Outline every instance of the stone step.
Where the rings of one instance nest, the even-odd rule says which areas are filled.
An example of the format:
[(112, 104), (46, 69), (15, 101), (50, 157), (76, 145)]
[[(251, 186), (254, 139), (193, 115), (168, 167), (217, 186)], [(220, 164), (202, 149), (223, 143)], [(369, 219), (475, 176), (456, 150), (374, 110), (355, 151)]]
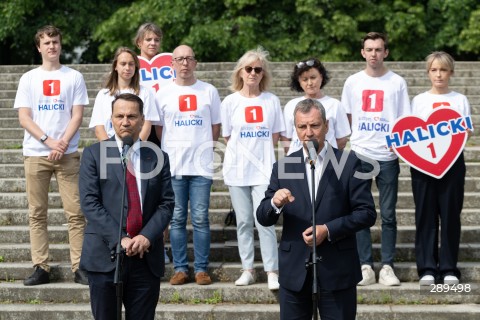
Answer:
[[(22, 149), (0, 149), (0, 164), (23, 164), (23, 153)], [(467, 141), (467, 145), (464, 150), (464, 156), (467, 163), (467, 171), (471, 171), (473, 173), (474, 168), (480, 160), (480, 145), (476, 146), (468, 145)], [(404, 163), (401, 162), (401, 175), (404, 175), (405, 173), (409, 174), (408, 166)], [(224, 144), (223, 138), (220, 138), (219, 144)], [(472, 176), (480, 176), (480, 170)], [(277, 147), (276, 155), (280, 154), (279, 150)], [(80, 153), (84, 150), (80, 147), (79, 151)], [(222, 152), (216, 150), (217, 155)], [(20, 176), (24, 176), (23, 171), (20, 175)]]
[[(470, 85), (464, 85), (453, 83), (450, 87), (450, 89), (461, 93), (467, 96), (478, 94), (478, 86)], [(217, 87), (220, 97), (222, 98), (230, 94), (231, 92), (223, 78), (222, 80), (208, 81)], [(294, 95), (288, 85), (287, 83), (285, 86), (275, 86), (268, 90), (279, 96), (290, 96)], [(322, 91), (327, 95), (334, 97), (340, 97), (342, 92), (342, 86), (333, 87), (327, 86)], [(416, 95), (425, 91), (431, 87), (427, 85), (417, 85), (413, 86), (409, 86), (408, 91), (410, 95)], [(0, 90), (0, 99), (14, 99), (16, 95), (16, 88), (11, 90)], [(88, 96), (92, 98), (98, 93), (99, 87), (92, 88), (87, 88)]]
[[(21, 178), (0, 178), (0, 193), (19, 192), (26, 192), (26, 181), (23, 177)], [(465, 184), (465, 192), (477, 192), (480, 188), (480, 177), (466, 177)], [(411, 192), (411, 180), (409, 176), (401, 176), (399, 179), (399, 192)], [(223, 182), (223, 180), (214, 180), (214, 183), (212, 187), (212, 191), (222, 191), (227, 192), (228, 188)], [(52, 178), (49, 190), (54, 192), (58, 192), (58, 185), (55, 179)], [(377, 190), (376, 184), (372, 182), (372, 192)]]
[[(20, 129), (22, 132), (18, 137), (23, 139), (23, 128), (22, 129), (18, 120), (18, 113), (16, 109), (4, 108), (0, 109), (0, 113), (2, 116), (0, 119), (0, 127), (4, 129)], [(84, 113), (84, 118), (83, 116), (81, 128), (87, 129), (89, 126), (91, 112), (92, 108), (87, 108)]]
[[(28, 226), (28, 208), (12, 209), (6, 209), (2, 208), (0, 211), (0, 226)], [(59, 226), (67, 223), (66, 217), (62, 208), (48, 208), (48, 226)], [(211, 225), (224, 225), (224, 221), (229, 210), (229, 208), (223, 208), (219, 209), (209, 209), (209, 219)], [(466, 218), (466, 224), (471, 224), (479, 222), (475, 219), (480, 215), (480, 210), (468, 211), (465, 209), (462, 218)], [(404, 215), (410, 216), (414, 213), (410, 212)], [(190, 214), (189, 216), (189, 223), (190, 221)]]
[[(172, 286), (166, 281), (162, 281), (160, 287), (160, 295), (159, 302), (162, 306), (175, 303), (192, 304), (217, 304), (221, 303), (236, 304), (265, 304), (278, 306), (278, 292), (269, 291), (264, 283), (248, 285), (240, 288), (230, 283), (213, 283), (207, 286), (199, 286), (193, 283), (189, 283), (181, 286)], [(360, 305), (385, 304), (393, 305), (420, 304), (450, 304), (467, 303), (472, 304), (480, 302), (479, 288), (478, 284), (470, 286), (476, 294), (452, 294), (436, 295), (428, 293), (427, 288), (419, 289), (418, 281), (409, 283), (403, 283), (397, 287), (388, 287), (378, 284), (365, 287), (357, 287), (358, 296), (357, 300)], [(87, 286), (73, 283), (53, 283), (31, 287), (25, 287), (21, 281), (13, 281), (0, 284), (1, 291), (0, 296), (1, 301), (7, 301), (11, 303), (23, 303), (42, 304), (54, 301), (58, 304), (67, 303), (89, 303), (89, 291)]]
[[(238, 250), (238, 242), (231, 240), (224, 243), (211, 243), (210, 256), (210, 261), (215, 262), (221, 261), (224, 262), (235, 262), (240, 261)], [(30, 244), (24, 243), (20, 244), (16, 243), (0, 243), (0, 251), (5, 262), (9, 262), (30, 261)], [(475, 243), (461, 243), (459, 253), (459, 261), (468, 262), (476, 262), (480, 261), (480, 242)], [(415, 261), (414, 243), (397, 243), (396, 248), (396, 261), (401, 262)], [(69, 261), (69, 255), (68, 244), (50, 244), (50, 261)], [(372, 252), (375, 261), (380, 261), (380, 244), (374, 242)], [(193, 261), (193, 243), (188, 243), (187, 253), (190, 261)], [(255, 253), (256, 261), (260, 261), (259, 241), (255, 241)]]
[[(22, 226), (0, 226), (0, 243), (30, 243), (29, 232), (29, 227), (26, 225)], [(226, 226), (222, 223), (220, 224), (210, 224), (211, 243), (223, 243), (223, 242), (237, 239), (236, 226)], [(63, 225), (52, 225), (48, 227), (49, 243), (68, 243), (68, 235), (67, 224)], [(472, 226), (462, 226), (461, 233), (461, 243), (465, 244), (478, 242), (480, 238), (480, 224)], [(397, 243), (415, 243), (415, 225), (409, 226), (397, 226)], [(375, 226), (371, 228), (372, 241), (375, 243), (381, 243), (381, 220), (379, 217)], [(188, 242), (193, 243), (193, 228), (190, 224), (187, 226), (188, 238)], [(277, 242), (281, 237), (282, 231), (281, 222), (276, 226)], [(257, 232), (255, 228), (255, 238), (258, 239)]]
[[(0, 113), (1, 117), (9, 119), (14, 118), (18, 118), (18, 111), (13, 108), (14, 102), (14, 98), (9, 98), (7, 99), (0, 99)], [(473, 94), (467, 96), (471, 107), (471, 113), (475, 115), (476, 114), (480, 113), (480, 96)], [(300, 96), (300, 94), (292, 91), (279, 96), (278, 94), (282, 107), (289, 101), (294, 98)], [(89, 105), (86, 106), (84, 112), (84, 117), (90, 117), (95, 102), (96, 92), (95, 95), (91, 95), (89, 98)], [(341, 100), (341, 91), (337, 90), (335, 96), (334, 94), (330, 94), (332, 97)], [(423, 90), (416, 93), (410, 92), (410, 99), (412, 99), (415, 95), (429, 89), (426, 86)], [(220, 97), (224, 99), (224, 96)]]
[[(390, 69), (396, 72), (410, 72), (425, 76), (425, 63), (422, 61), (414, 61), (410, 62), (400, 61), (385, 61), (385, 65)], [(329, 72), (344, 72), (351, 74), (365, 68), (365, 61), (337, 62), (333, 62), (321, 61)], [(197, 72), (216, 72), (220, 71), (227, 72), (232, 72), (237, 62), (201, 62), (199, 61), (197, 65)], [(66, 65), (77, 70), (83, 74), (94, 73), (107, 73), (110, 69), (110, 64), (68, 64)], [(457, 61), (455, 64), (455, 76), (463, 76), (466, 74), (472, 76), (476, 76), (475, 70), (480, 67), (478, 61)], [(6, 65), (0, 67), (0, 74), (4, 77), (10, 75), (16, 75), (19, 77), (24, 73), (34, 68), (38, 67), (38, 65)], [(284, 71), (291, 72), (296, 62), (271, 62), (270, 66), (272, 71)]]
[[(1, 117), (0, 120), (0, 124), (2, 128), (10, 128), (14, 129), (19, 128), (21, 129), (20, 125), (18, 121), (18, 110), (13, 108), (13, 101), (11, 104), (4, 107), (0, 108), (0, 113)], [(94, 99), (90, 99), (91, 103), (84, 108), (82, 126), (88, 128), (94, 104)], [(476, 116), (480, 111), (480, 103), (476, 104), (471, 104), (471, 110), (472, 116), (474, 120), (478, 120)], [(295, 95), (287, 95), (285, 96), (279, 96), (283, 107), (289, 100), (290, 100), (299, 96)], [(474, 122), (474, 126), (475, 124), (478, 122)]]
[[(22, 148), (23, 138), (23, 134), (17, 139), (0, 139), (0, 150), (3, 149), (20, 149)], [(79, 147), (83, 148), (84, 147), (88, 146), (98, 141), (97, 140), (96, 138), (82, 138), (79, 142)]]
[[(0, 192), (26, 192), (26, 179), (22, 177), (23, 178), (0, 178)], [(220, 191), (228, 191), (227, 186), (223, 182), (223, 180), (213, 180), (212, 190), (213, 192)], [(52, 176), (49, 191), (58, 192), (58, 184), (54, 176)], [(469, 182), (471, 179), (472, 181), (479, 180), (478, 182), (480, 183), (480, 178), (468, 178)]]
[[(2, 123), (7, 122), (9, 122), (5, 120), (0, 120), (0, 137), (2, 137), (2, 139), (16, 139), (20, 141), (21, 143), (23, 140), (24, 132), (25, 132), (23, 128), (17, 127), (11, 128), (7, 128), (4, 126), (2, 126)], [(88, 125), (85, 126), (80, 128), (80, 134), (81, 140), (89, 139), (88, 140), (96, 139), (94, 131), (88, 128)]]
[[(23, 130), (16, 138), (10, 139), (0, 139), (0, 150), (4, 149), (9, 150), (18, 150), (22, 148), (23, 140)], [(86, 147), (96, 142), (98, 142), (94, 135), (93, 131), (86, 134), (83, 134), (79, 142), (79, 147), (81, 148)], [(475, 133), (467, 142), (466, 146), (480, 146), (480, 133)], [(88, 125), (88, 120), (84, 119), (85, 129)], [(284, 154), (282, 151), (281, 155), (283, 156)], [(475, 159), (476, 162), (480, 159)], [(479, 116), (478, 116), (480, 121), (480, 114)], [(223, 151), (221, 154), (223, 155)]]
[[(241, 274), (242, 270), (242, 266), (240, 262), (217, 262), (213, 261), (209, 263), (208, 272), (214, 283), (233, 283)], [(0, 264), (0, 281), (5, 281), (10, 282), (25, 279), (33, 272), (31, 261), (24, 261), (22, 262), (4, 262)], [(68, 282), (73, 283), (73, 276), (69, 262), (55, 262), (51, 263), (50, 279), (52, 283)], [(480, 262), (459, 262), (458, 267), (462, 275), (461, 278), (462, 283), (478, 284), (480, 281)], [(395, 265), (395, 272), (402, 283), (414, 282), (418, 282), (418, 276), (415, 262), (397, 262)], [(266, 274), (263, 270), (263, 264), (260, 262), (254, 262), (257, 283), (267, 283), (267, 278)], [(168, 281), (173, 275), (175, 271), (172, 263), (166, 264), (165, 275), (162, 281)], [(194, 281), (194, 273), (190, 261), (189, 278), (190, 283)], [(374, 267), (378, 279), (378, 275), (380, 268), (378, 263)]]
[[(24, 178), (24, 170), (23, 159), (18, 162), (13, 164), (12, 163), (8, 163), (0, 165), (0, 179), (5, 179), (12, 178), (16, 179), (20, 178), (20, 179)], [(474, 179), (472, 183), (476, 184), (476, 180), (480, 177), (480, 162), (467, 162), (466, 165), (467, 168), (466, 173), (466, 178), (470, 178)], [(404, 163), (400, 163), (400, 178), (410, 178), (410, 167)], [(5, 151), (22, 151), (20, 150), (0, 150), (0, 155), (6, 154), (4, 161), (8, 158), (17, 160), (19, 158), (16, 156), (9, 157), (13, 153)], [(214, 177), (214, 180), (222, 180), (221, 170), (217, 170)], [(221, 169), (221, 163), (215, 163), (215, 168)], [(402, 182), (400, 183), (408, 184), (408, 182)], [(21, 157), (21, 153), (17, 156)], [(224, 187), (222, 190), (226, 190)]]
[[(226, 88), (226, 84), (225, 79), (229, 79), (231, 75), (231, 71), (218, 71), (204, 72), (200, 71), (196, 73), (196, 77), (201, 80), (209, 83), (218, 88)], [(427, 91), (431, 86), (431, 81), (424, 75), (423, 71), (399, 71), (398, 73), (403, 76), (407, 83), (407, 87), (424, 87)], [(104, 79), (107, 73), (97, 72), (99, 73), (84, 73), (83, 75), (87, 88), (91, 90), (96, 90), (96, 92), (92, 93), (92, 97), (95, 97), (97, 91), (103, 87), (104, 83)], [(280, 87), (289, 88), (290, 82), (291, 70), (273, 70), (272, 75), (271, 88), (276, 88)], [(469, 86), (480, 85), (480, 77), (476, 74), (472, 76), (467, 71), (457, 75), (451, 80), (451, 86)], [(331, 88), (343, 88), (345, 81), (352, 73), (345, 71), (330, 72), (330, 80), (324, 89)], [(0, 77), (0, 86), (1, 90), (16, 91), (18, 87), (19, 76), (15, 74), (11, 74), (7, 76)]]
[[(0, 226), (28, 226), (28, 211), (26, 208), (16, 209), (4, 209), (0, 209)], [(461, 216), (461, 220), (462, 226), (478, 226), (480, 219), (480, 209), (467, 209), (463, 208)], [(397, 209), (397, 226), (415, 226), (415, 219), (414, 208), (408, 209)], [(50, 208), (48, 211), (48, 224), (51, 226), (57, 226), (67, 223), (63, 209), (59, 208)], [(211, 225), (217, 224), (219, 225), (223, 225), (229, 209), (225, 208), (220, 209), (209, 209), (209, 219)], [(381, 215), (380, 210), (377, 210), (377, 218), (376, 225), (380, 226), (381, 222), (380, 215)], [(279, 226), (282, 222), (282, 216), (281, 216), (278, 222)]]
[[(274, 320), (279, 319), (279, 306), (275, 304), (250, 304), (236, 305), (219, 303), (197, 304), (195, 300), (194, 304), (161, 304), (157, 307), (155, 319), (198, 320), (224, 320), (251, 319)], [(387, 304), (381, 305), (358, 305), (356, 320), (384, 319), (409, 320), (449, 320), (453, 319), (462, 320), (476, 320), (480, 311), (480, 305), (463, 303), (453, 305), (449, 304), (423, 305), (391, 305)], [(10, 304), (0, 305), (0, 315), (2, 320), (52, 320), (81, 320), (91, 318), (90, 305), (85, 303), (81, 304), (27, 304)]]
[[(17, 193), (0, 193), (0, 202), (4, 208), (27, 208), (27, 201), (25, 193), (15, 192)], [(215, 209), (226, 209), (230, 207), (230, 197), (228, 192), (223, 192), (219, 191), (211, 194), (210, 203), (210, 208)], [(414, 207), (412, 192), (399, 192), (398, 194), (397, 209), (410, 209)], [(465, 192), (464, 208), (471, 209), (480, 208), (480, 198), (477, 192)], [(51, 192), (49, 195), (49, 208), (61, 208), (61, 201), (59, 193)], [(373, 192), (375, 203), (378, 203), (378, 192)]]

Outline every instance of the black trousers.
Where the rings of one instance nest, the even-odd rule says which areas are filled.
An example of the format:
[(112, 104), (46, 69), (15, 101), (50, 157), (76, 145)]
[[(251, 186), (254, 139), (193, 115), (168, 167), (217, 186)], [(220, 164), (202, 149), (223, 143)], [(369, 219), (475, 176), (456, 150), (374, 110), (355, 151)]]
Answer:
[[(318, 288), (318, 310), (321, 320), (355, 320), (357, 307), (357, 294), (356, 286), (342, 290), (334, 291), (328, 291)], [(280, 309), (280, 320), (311, 320), (313, 313), (312, 284), (311, 273), (309, 272), (303, 287), (300, 292), (291, 291), (281, 286), (279, 291)]]
[[(460, 273), (457, 267), (460, 241), (461, 227), (460, 215), (463, 207), (466, 168), (463, 153), (462, 153), (446, 174), (439, 180), (411, 168), (412, 187), (415, 205), (415, 217), (416, 229), (415, 248), (417, 271), (420, 278), (425, 275), (431, 275), (442, 278), (447, 275), (454, 275), (460, 278)], [(437, 247), (440, 232), (440, 248)]]
[[(158, 302), (160, 290), (160, 279), (152, 274), (145, 259), (140, 259), (137, 257), (125, 257), (123, 261), (123, 304), (125, 308), (125, 320), (153, 320), (155, 317), (155, 309)], [(90, 292), (90, 297), (92, 312), (95, 320), (117, 320), (117, 308), (116, 287), (114, 284), (114, 271), (106, 273), (88, 272)]]

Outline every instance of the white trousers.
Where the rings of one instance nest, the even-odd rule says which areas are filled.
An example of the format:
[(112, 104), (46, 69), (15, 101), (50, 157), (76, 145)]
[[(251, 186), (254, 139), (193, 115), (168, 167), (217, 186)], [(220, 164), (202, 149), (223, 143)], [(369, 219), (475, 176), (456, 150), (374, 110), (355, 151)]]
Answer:
[(260, 243), (261, 254), (265, 272), (278, 271), (278, 249), (275, 230), (275, 226), (265, 227), (259, 224), (256, 217), (256, 211), (261, 201), (264, 197), (265, 192), (268, 186), (266, 185), (257, 185), (255, 186), (229, 186), (229, 190), (233, 207), (236, 214), (238, 247), (243, 269), (253, 269), (254, 257), (254, 226), (257, 227)]

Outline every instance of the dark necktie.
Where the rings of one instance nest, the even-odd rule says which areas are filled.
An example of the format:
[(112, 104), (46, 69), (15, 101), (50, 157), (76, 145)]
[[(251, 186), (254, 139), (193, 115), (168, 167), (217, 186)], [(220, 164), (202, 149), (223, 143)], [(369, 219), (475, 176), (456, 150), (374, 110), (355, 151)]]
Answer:
[(127, 221), (126, 230), (128, 234), (131, 238), (135, 237), (139, 233), (142, 228), (142, 216), (140, 198), (137, 184), (135, 176), (129, 171), (133, 171), (132, 165), (129, 165), (126, 173), (127, 193), (128, 206)]

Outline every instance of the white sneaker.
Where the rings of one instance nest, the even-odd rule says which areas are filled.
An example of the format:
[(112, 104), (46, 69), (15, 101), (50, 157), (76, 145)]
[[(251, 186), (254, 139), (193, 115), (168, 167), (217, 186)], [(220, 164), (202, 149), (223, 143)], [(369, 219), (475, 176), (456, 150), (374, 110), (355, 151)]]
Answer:
[(375, 278), (375, 274), (371, 266), (369, 265), (362, 265), (361, 269), (362, 271), (362, 277), (363, 279), (357, 284), (360, 286), (365, 286), (373, 284), (375, 284), (376, 280)]
[(448, 275), (444, 277), (444, 284), (450, 285), (459, 284), (459, 280), (456, 276), (450, 275)]
[(424, 275), (419, 281), (419, 285), (422, 286), (429, 286), (433, 284), (435, 284), (435, 279), (433, 275)]
[(379, 276), (379, 283), (384, 285), (387, 286), (396, 286), (400, 285), (400, 281), (399, 280), (396, 276), (391, 266), (387, 265), (384, 265), (380, 271)]
[(279, 288), (278, 276), (277, 274), (273, 272), (269, 272), (268, 275), (268, 289), (273, 290), (278, 290)]
[(241, 273), (243, 274), (235, 281), (235, 285), (238, 286), (246, 286), (255, 283), (255, 280), (254, 275), (252, 272), (245, 270)]

